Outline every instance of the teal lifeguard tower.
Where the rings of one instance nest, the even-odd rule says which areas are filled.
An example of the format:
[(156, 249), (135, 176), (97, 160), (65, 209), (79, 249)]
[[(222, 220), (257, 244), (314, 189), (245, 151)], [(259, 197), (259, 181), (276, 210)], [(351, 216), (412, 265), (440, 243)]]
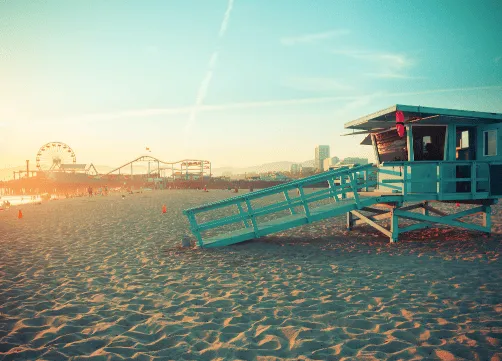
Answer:
[[(184, 210), (193, 233), (200, 247), (214, 247), (228, 245), (260, 237), (336, 216), (346, 215), (348, 229), (365, 222), (387, 236), (395, 243), (401, 233), (430, 227), (440, 224), (488, 233), (491, 231), (491, 208), (502, 196), (502, 114), (404, 105), (399, 104), (344, 124), (346, 129), (352, 129), (354, 134), (368, 134), (361, 144), (373, 146), (376, 164), (335, 169), (295, 181)], [(435, 202), (469, 204), (471, 208), (452, 214), (448, 214), (434, 207)], [(474, 223), (460, 218), (482, 213), (482, 224)], [(411, 220), (404, 227), (399, 228), (399, 219)], [(382, 219), (391, 227), (386, 227), (381, 223)]]

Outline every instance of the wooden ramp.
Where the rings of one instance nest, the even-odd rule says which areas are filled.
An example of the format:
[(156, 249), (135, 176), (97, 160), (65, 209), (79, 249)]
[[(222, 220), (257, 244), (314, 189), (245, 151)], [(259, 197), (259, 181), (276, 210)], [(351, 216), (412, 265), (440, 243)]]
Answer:
[[(189, 220), (191, 230), (195, 236), (200, 247), (214, 247), (223, 246), (261, 237), (270, 234), (344, 214), (370, 206), (377, 203), (394, 202), (402, 201), (400, 194), (384, 196), (378, 196), (370, 192), (364, 193), (377, 184), (376, 175), (377, 169), (372, 164), (350, 168), (341, 168), (291, 182), (192, 208), (183, 211)], [(328, 185), (328, 188), (318, 188), (320, 184)]]

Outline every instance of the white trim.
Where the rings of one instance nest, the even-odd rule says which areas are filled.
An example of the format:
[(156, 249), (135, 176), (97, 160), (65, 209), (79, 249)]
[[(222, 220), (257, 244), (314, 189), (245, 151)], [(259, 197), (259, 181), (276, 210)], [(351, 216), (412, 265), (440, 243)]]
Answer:
[(414, 161), (414, 150), (413, 129), (411, 129), (415, 126), (410, 124), (406, 127), (407, 132), (406, 133), (407, 142), (408, 160), (409, 162)]
[(449, 146), (448, 148), (449, 136), (449, 130), (448, 125), (446, 126), (444, 143), (443, 152), (443, 160), (446, 161), (448, 160)]
[(374, 150), (376, 161), (379, 165), (381, 164), (380, 159), (380, 155), (378, 151), (378, 147), (375, 136), (374, 134), (371, 134), (372, 145)]
[[(490, 129), (488, 130), (484, 130), (483, 133), (483, 144), (482, 142), (483, 148), (483, 155), (484, 157), (488, 157), (497, 156), (498, 154), (498, 143), (497, 145), (498, 139), (498, 129)], [(485, 153), (486, 147), (484, 146), (488, 145), (486, 143), (485, 133), (492, 132), (494, 131), (495, 133), (495, 154), (493, 154), (489, 155)]]
[(431, 127), (446, 127), (449, 125), (447, 124), (417, 124), (413, 123), (413, 127), (426, 127), (424, 126)]

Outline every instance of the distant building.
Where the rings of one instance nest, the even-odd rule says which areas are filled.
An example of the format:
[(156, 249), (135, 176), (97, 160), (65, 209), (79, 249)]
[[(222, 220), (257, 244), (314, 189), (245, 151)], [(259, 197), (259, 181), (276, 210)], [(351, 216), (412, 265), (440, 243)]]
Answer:
[(296, 164), (292, 164), (291, 167), (290, 171), (292, 175), (299, 174), (301, 171), (301, 164), (295, 163)]
[(339, 158), (337, 157), (333, 157), (331, 158), (327, 158), (323, 160), (323, 171), (327, 171), (329, 170), (331, 166), (335, 165), (339, 162)]
[(323, 171), (323, 160), (330, 157), (330, 149), (329, 145), (320, 145), (315, 148), (315, 163), (314, 165), (317, 171)]
[(290, 180), (290, 178), (279, 172), (270, 172), (266, 173), (263, 173), (259, 175), (259, 179), (261, 180), (268, 181), (286, 181)]
[(352, 164), (365, 165), (369, 163), (367, 158), (352, 157), (348, 157), (339, 163), (342, 164)]

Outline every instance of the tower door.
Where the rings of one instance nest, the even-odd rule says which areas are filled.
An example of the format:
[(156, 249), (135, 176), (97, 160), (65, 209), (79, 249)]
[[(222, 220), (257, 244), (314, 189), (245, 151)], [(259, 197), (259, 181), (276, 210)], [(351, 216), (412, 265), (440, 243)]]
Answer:
[[(474, 127), (456, 126), (456, 160), (461, 161), (472, 161), (476, 160), (476, 128)], [(471, 178), (471, 166), (461, 164), (456, 166), (456, 178)], [(470, 180), (465, 182), (456, 182), (456, 192), (471, 192), (471, 184)]]
[(456, 127), (456, 160), (472, 161), (476, 159), (476, 127), (467, 127), (463, 126), (461, 127)]

